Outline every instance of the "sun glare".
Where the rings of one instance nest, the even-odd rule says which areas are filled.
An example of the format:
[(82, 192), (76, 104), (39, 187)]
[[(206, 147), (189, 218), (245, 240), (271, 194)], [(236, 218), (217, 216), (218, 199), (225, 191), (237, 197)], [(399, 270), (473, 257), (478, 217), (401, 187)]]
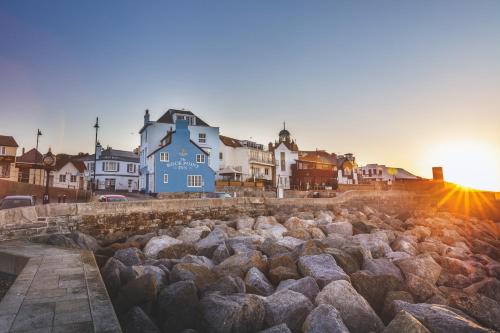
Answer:
[(496, 191), (500, 191), (500, 148), (484, 142), (468, 141), (453, 141), (436, 146), (429, 157), (434, 165), (443, 167), (445, 180), (462, 186), (480, 190)]

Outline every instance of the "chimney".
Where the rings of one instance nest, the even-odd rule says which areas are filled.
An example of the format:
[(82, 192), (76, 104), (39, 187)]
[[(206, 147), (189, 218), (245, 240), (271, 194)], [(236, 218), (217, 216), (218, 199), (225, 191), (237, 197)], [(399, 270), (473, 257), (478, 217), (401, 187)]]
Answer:
[(25, 153), (25, 149), (23, 146), (22, 151), (22, 155), (26, 154)]
[(150, 117), (149, 110), (147, 109), (145, 110), (144, 121), (144, 125), (147, 125), (150, 121)]
[(103, 149), (100, 143), (101, 142), (97, 142), (96, 149), (96, 159), (100, 159), (101, 154)]

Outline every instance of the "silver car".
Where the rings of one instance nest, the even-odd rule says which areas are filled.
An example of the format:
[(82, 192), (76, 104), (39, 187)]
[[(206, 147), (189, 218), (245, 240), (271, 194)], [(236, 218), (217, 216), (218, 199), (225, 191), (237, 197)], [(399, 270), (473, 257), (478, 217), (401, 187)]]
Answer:
[(1, 201), (0, 206), (0, 210), (14, 208), (20, 207), (31, 206), (35, 205), (34, 197), (30, 196), (25, 196), (17, 195), (15, 196), (7, 196)]

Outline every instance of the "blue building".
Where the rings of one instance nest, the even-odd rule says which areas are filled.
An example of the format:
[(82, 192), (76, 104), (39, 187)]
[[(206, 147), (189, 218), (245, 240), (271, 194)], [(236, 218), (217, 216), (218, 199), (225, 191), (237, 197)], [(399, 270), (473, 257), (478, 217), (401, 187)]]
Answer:
[(177, 119), (175, 131), (169, 131), (166, 136), (162, 139), (160, 147), (147, 156), (148, 160), (148, 164), (152, 165), (152, 176), (153, 182), (149, 183), (149, 191), (154, 193), (171, 192), (215, 192), (215, 172), (210, 166), (210, 154), (190, 139), (189, 121)]

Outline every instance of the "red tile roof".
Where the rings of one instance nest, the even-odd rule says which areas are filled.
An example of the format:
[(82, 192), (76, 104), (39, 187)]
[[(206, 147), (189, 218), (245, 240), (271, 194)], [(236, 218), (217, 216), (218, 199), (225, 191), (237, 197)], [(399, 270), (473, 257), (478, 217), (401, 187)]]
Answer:
[(221, 135), (219, 135), (220, 139), (224, 145), (231, 147), (242, 147), (242, 146), (239, 140), (225, 136)]
[(32, 163), (32, 164), (37, 162), (40, 164), (42, 163), (43, 155), (34, 148), (20, 156), (16, 158), (16, 163)]
[(8, 136), (0, 135), (0, 146), (14, 147), (18, 147), (18, 145), (14, 138), (12, 136)]

